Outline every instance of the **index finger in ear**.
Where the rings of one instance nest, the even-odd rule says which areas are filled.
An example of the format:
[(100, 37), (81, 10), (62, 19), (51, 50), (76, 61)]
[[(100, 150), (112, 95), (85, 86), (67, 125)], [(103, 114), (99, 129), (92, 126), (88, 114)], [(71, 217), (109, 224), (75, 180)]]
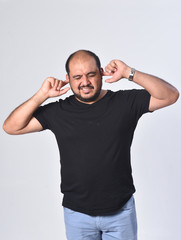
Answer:
[(61, 87), (62, 87), (69, 83), (69, 80), (67, 78), (66, 80), (62, 81), (64, 80), (61, 80)]
[(103, 71), (103, 76), (111, 76), (112, 75), (111, 72), (109, 72)]
[(69, 83), (69, 79), (67, 79), (63, 81), (65, 84)]
[(70, 82), (68, 80), (62, 81), (64, 80), (59, 80), (59, 85), (58, 83), (57, 89), (59, 89), (63, 87), (64, 86)]

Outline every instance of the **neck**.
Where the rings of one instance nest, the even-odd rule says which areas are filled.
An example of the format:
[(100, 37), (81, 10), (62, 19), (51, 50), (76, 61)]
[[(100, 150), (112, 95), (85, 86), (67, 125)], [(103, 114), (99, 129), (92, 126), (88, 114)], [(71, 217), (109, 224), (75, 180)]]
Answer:
[(109, 90), (104, 90), (102, 89), (98, 97), (95, 101), (89, 102), (82, 101), (75, 96), (76, 99), (81, 102), (87, 104), (92, 104), (96, 102), (102, 98), (103, 96), (104, 98), (104, 96), (107, 92)]

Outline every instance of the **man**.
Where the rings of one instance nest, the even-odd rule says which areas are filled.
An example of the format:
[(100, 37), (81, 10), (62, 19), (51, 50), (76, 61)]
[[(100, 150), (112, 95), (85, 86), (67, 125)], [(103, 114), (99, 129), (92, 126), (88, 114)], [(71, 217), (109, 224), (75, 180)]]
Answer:
[[(94, 53), (86, 50), (80, 50), (70, 55), (66, 63), (66, 69), (67, 73), (65, 82), (52, 77), (47, 78), (38, 92), (27, 101), (14, 110), (6, 120), (3, 126), (4, 130), (10, 134), (22, 134), (49, 129), (54, 133), (59, 147), (61, 159), (61, 191), (64, 195), (62, 204), (64, 208), (64, 216), (67, 240), (92, 239), (90, 240), (98, 239), (109, 240), (113, 239), (128, 240), (137, 240), (137, 226), (135, 206), (133, 194), (135, 190), (132, 177), (130, 158), (130, 149), (135, 128), (140, 117), (147, 112), (151, 112), (175, 103), (179, 96), (177, 89), (160, 78), (138, 71), (130, 67), (120, 60), (112, 60), (106, 67), (104, 71), (101, 67), (99, 59)], [(105, 82), (112, 83), (124, 78), (126, 78), (142, 86), (145, 89), (121, 90), (116, 92), (102, 89), (102, 76), (111, 76)], [(71, 88), (67, 87), (63, 89), (61, 88), (69, 83), (74, 94), (63, 100), (56, 101), (43, 106), (39, 106), (48, 98), (60, 96), (66, 93)]]

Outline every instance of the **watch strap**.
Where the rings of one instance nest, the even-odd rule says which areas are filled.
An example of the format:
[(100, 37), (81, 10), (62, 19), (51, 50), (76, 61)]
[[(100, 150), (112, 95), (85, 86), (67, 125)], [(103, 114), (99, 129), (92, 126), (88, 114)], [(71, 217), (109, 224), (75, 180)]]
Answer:
[(135, 69), (133, 68), (131, 68), (131, 71), (128, 79), (129, 81), (133, 81), (133, 78), (135, 73)]

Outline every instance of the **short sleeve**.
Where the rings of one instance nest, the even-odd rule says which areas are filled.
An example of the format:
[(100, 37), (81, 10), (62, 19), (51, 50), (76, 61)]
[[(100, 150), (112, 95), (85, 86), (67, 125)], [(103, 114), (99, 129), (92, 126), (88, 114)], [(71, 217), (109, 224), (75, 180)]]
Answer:
[(150, 99), (151, 95), (150, 94), (147, 90), (143, 89), (133, 89), (131, 90), (124, 90), (124, 98), (126, 102), (126, 106), (128, 106), (136, 121), (137, 120), (145, 113), (150, 112), (152, 111), (149, 111), (149, 107)]
[(52, 102), (54, 103), (50, 103), (39, 107), (38, 108), (33, 114), (33, 118), (34, 117), (39, 121), (43, 128), (43, 130), (50, 129), (50, 130), (52, 129), (52, 125), (54, 121), (54, 119), (56, 112), (57, 103), (56, 102)]

